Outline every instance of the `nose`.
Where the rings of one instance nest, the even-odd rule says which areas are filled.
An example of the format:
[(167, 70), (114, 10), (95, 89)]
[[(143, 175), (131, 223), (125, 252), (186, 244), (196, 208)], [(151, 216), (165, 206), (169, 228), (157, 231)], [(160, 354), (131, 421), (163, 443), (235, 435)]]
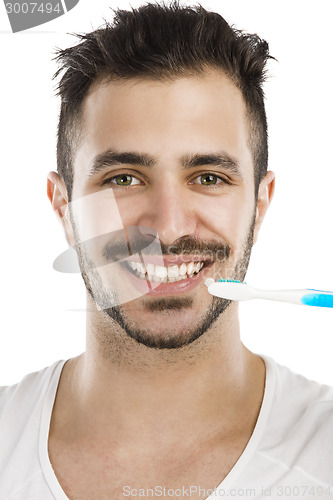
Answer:
[(190, 193), (186, 192), (186, 188), (182, 186), (175, 186), (171, 181), (170, 183), (164, 182), (152, 188), (150, 193), (146, 200), (139, 222), (140, 225), (151, 227), (156, 230), (159, 238), (164, 244), (169, 245), (182, 237), (191, 235), (193, 236), (196, 230), (196, 217), (188, 196)]

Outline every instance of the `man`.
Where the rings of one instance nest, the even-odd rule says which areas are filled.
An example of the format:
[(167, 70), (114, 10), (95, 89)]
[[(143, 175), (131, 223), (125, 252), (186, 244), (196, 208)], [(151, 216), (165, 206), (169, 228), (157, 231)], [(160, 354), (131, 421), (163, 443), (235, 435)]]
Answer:
[(220, 15), (196, 8), (150, 4), (130, 12), (118, 11), (113, 24), (82, 37), (81, 44), (58, 53), (63, 75), (58, 88), (62, 99), (58, 136), (58, 173), (49, 173), (48, 196), (63, 225), (69, 244), (76, 249), (87, 292), (87, 348), (85, 354), (26, 377), (20, 384), (0, 391), (0, 493), (5, 499), (115, 499), (138, 496), (207, 498), (217, 496), (264, 498), (330, 498), (333, 494), (333, 462), (331, 450), (333, 389), (311, 382), (247, 350), (241, 342), (237, 303), (210, 296), (203, 279), (223, 277), (244, 280), (252, 248), (274, 191), (274, 174), (267, 170), (267, 131), (262, 88), (269, 47), (260, 38), (233, 30)]

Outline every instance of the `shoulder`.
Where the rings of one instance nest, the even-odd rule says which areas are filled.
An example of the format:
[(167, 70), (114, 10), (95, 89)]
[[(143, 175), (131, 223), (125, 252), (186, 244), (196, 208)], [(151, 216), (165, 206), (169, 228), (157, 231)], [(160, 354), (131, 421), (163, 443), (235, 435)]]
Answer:
[(64, 361), (58, 361), (51, 366), (25, 376), (22, 381), (14, 385), (6, 387), (0, 387), (0, 440), (1, 444), (0, 455), (0, 493), (6, 497), (15, 498), (48, 498), (48, 489), (45, 483), (41, 469), (40, 452), (40, 446), (46, 447), (47, 438), (44, 443), (42, 429), (47, 427), (61, 371)]
[(333, 415), (333, 387), (311, 380), (300, 374), (294, 372), (288, 368), (277, 363), (270, 358), (264, 357), (268, 374), (267, 378), (271, 380), (268, 390), (272, 392), (272, 421), (275, 421), (281, 427), (284, 421), (289, 427), (295, 424), (299, 426), (301, 422), (306, 422), (309, 426), (311, 423), (317, 427), (322, 422), (332, 424), (333, 420), (327, 418)]
[(275, 383), (274, 400), (283, 405), (285, 413), (287, 410), (290, 418), (299, 418), (305, 412), (319, 417), (324, 414), (333, 410), (333, 387), (311, 380), (300, 374), (293, 372), (290, 368), (281, 365), (268, 358), (265, 361), (269, 369), (274, 372)]
[(45, 395), (45, 393), (54, 375), (62, 368), (64, 361), (57, 361), (56, 363), (39, 371), (34, 372), (27, 375), (18, 383), (10, 386), (4, 386), (0, 387), (0, 425), (7, 414), (17, 410), (21, 413), (25, 408), (29, 408), (33, 409), (36, 405)]
[(330, 482), (333, 464), (333, 387), (309, 379), (265, 357), (265, 363), (271, 379), (270, 390), (271, 401), (270, 413), (266, 429), (263, 448), (281, 462), (285, 463), (288, 468), (296, 466), (311, 475), (324, 482)]

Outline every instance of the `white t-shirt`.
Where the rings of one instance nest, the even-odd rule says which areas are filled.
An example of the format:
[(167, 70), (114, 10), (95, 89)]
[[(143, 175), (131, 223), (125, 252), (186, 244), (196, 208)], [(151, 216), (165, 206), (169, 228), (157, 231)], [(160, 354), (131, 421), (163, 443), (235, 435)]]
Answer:
[[(270, 358), (263, 356), (266, 366), (266, 381), (264, 398), (255, 429), (243, 453), (229, 474), (214, 491), (205, 493), (209, 500), (226, 497), (272, 500), (287, 499), (312, 500), (333, 499), (333, 388), (306, 379), (277, 364)], [(59, 361), (50, 367), (27, 376), (17, 385), (0, 388), (0, 500), (67, 500), (66, 496), (56, 478), (49, 459), (47, 446), (50, 420), (57, 387), (64, 361)], [(198, 493), (199, 485), (193, 485), (192, 490), (163, 492), (169, 495), (173, 493), (180, 498), (189, 498)], [(138, 490), (131, 492), (128, 485), (123, 497), (151, 497), (153, 493)], [(154, 493), (156, 497), (161, 496), (163, 485), (159, 485)]]

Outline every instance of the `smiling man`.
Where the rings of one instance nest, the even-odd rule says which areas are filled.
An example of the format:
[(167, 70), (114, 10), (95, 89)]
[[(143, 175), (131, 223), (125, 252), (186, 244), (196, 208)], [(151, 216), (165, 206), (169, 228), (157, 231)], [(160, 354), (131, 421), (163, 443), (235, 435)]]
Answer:
[[(167, 348), (181, 347), (195, 340), (210, 328), (228, 305), (228, 301), (213, 300), (203, 283), (203, 276), (230, 276), (243, 279), (248, 263), (254, 228), (257, 232), (272, 190), (274, 175), (270, 172), (262, 179), (256, 213), (256, 195), (252, 153), (249, 143), (246, 110), (240, 90), (220, 71), (211, 67), (201, 75), (153, 79), (138, 77), (119, 82), (97, 81), (81, 104), (84, 121), (82, 132), (84, 137), (77, 149), (74, 164), (74, 180), (71, 198), (73, 223), (68, 229), (70, 241), (83, 241), (79, 227), (85, 224), (76, 224), (76, 212), (86, 211), (81, 200), (109, 196), (104, 192), (112, 190), (112, 198), (124, 227), (143, 227), (156, 229), (160, 243), (161, 262), (154, 262), (156, 256), (146, 255), (145, 270), (137, 257), (127, 261), (127, 271), (117, 268), (123, 280), (132, 280), (126, 285), (135, 287), (143, 292), (141, 298), (122, 305), (106, 309), (107, 314), (99, 315), (105, 327), (106, 338), (110, 339), (109, 329), (120, 326), (129, 336), (150, 347)], [(90, 297), (105, 296), (109, 287), (104, 290), (102, 284), (109, 271), (108, 266), (95, 266), (90, 253), (83, 243), (80, 247), (81, 266), (87, 287), (90, 291), (89, 309), (94, 310)], [(66, 184), (53, 173), (50, 177), (53, 204), (56, 209), (68, 201), (64, 196)], [(107, 228), (114, 209), (104, 210), (96, 203), (89, 203), (89, 218)], [(147, 280), (159, 285), (143, 296)], [(139, 345), (130, 345), (137, 359)], [(119, 348), (126, 341), (121, 333)], [(80, 200), (80, 208), (76, 208), (76, 199)], [(88, 274), (86, 268), (95, 270)]]
[(267, 131), (262, 86), (268, 54), (268, 44), (255, 35), (248, 35), (231, 28), (222, 17), (201, 8), (149, 4), (134, 11), (117, 11), (113, 23), (82, 37), (79, 44), (58, 54), (63, 74), (58, 87), (62, 102), (58, 134), (58, 172), (48, 174), (48, 196), (63, 225), (68, 242), (76, 249), (87, 292), (87, 350), (82, 355), (28, 376), (19, 385), (0, 392), (0, 432), (3, 437), (0, 455), (0, 486), (5, 498), (104, 500), (127, 497), (206, 498), (210, 496), (331, 498), (333, 494), (331, 441), (332, 425), (332, 390), (298, 376), (268, 358), (250, 353), (241, 342), (237, 303), (210, 296), (204, 283), (205, 278), (244, 279), (251, 251), (274, 191), (274, 174), (267, 170)]

